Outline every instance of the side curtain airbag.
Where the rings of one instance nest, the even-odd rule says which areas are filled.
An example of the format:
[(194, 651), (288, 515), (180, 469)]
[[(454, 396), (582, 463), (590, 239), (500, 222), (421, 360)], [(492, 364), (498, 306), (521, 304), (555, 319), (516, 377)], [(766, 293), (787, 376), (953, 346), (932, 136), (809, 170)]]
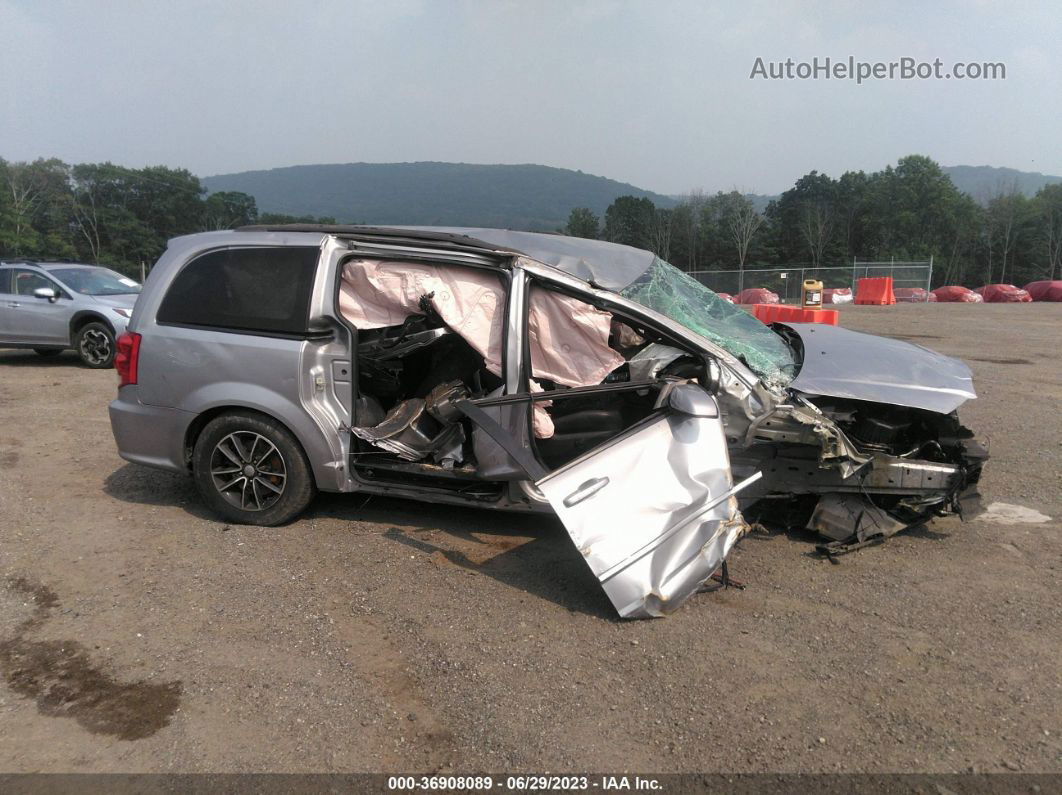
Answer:
[[(358, 329), (373, 329), (400, 325), (409, 315), (422, 313), (421, 300), (425, 297), (439, 317), (484, 358), (486, 369), (501, 376), (505, 291), (497, 276), (485, 270), (422, 263), (358, 259), (345, 263), (340, 286), (339, 307), (344, 317)], [(597, 385), (625, 359), (608, 345), (612, 315), (570, 296), (537, 288), (531, 293), (528, 330), (533, 377), (572, 387)], [(543, 403), (535, 406), (535, 434), (546, 439), (554, 432)]]

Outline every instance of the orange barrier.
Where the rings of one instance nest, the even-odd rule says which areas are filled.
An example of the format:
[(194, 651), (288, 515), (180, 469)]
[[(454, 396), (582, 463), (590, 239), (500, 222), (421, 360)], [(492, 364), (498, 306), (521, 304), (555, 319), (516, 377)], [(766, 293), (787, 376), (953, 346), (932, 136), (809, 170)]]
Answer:
[(838, 326), (838, 311), (829, 309), (804, 309), (797, 307), (779, 304), (754, 304), (752, 315), (765, 324), (776, 322), (819, 323)]
[(893, 290), (893, 282), (892, 277), (877, 277), (875, 278), (863, 278), (858, 280), (857, 292), (854, 304), (861, 305), (891, 305), (897, 303)]

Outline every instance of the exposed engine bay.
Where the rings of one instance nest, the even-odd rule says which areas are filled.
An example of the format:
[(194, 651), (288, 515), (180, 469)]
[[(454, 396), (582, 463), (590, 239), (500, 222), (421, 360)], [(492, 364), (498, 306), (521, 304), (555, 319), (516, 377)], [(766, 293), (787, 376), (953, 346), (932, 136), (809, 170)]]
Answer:
[(748, 468), (763, 471), (762, 488), (744, 499), (756, 502), (745, 511), (750, 519), (782, 527), (802, 527), (818, 533), (828, 542), (819, 549), (829, 554), (844, 552), (873, 541), (880, 540), (941, 514), (956, 513), (970, 517), (981, 510), (976, 487), (988, 450), (960, 423), (955, 413), (941, 414), (925, 410), (819, 396), (799, 397), (798, 405), (779, 405), (770, 416), (750, 426), (751, 444), (740, 450), (731, 449), (731, 461), (736, 475)]

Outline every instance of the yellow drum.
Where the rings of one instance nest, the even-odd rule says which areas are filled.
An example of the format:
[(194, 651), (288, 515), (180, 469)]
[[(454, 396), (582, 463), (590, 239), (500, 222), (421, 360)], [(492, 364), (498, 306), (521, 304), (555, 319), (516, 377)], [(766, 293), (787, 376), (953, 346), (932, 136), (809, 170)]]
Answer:
[(822, 304), (823, 286), (821, 280), (805, 279), (802, 284), (801, 297), (801, 304), (803, 308), (816, 309), (821, 308)]

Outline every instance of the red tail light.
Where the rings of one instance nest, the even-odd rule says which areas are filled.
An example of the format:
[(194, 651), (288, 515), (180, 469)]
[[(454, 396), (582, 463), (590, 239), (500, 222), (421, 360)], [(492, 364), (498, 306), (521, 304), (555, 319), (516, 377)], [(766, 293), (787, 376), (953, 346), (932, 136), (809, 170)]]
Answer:
[(138, 370), (138, 360), (141, 338), (141, 334), (130, 332), (125, 332), (116, 339), (116, 354), (114, 358), (114, 365), (119, 377), (119, 387), (137, 384)]

